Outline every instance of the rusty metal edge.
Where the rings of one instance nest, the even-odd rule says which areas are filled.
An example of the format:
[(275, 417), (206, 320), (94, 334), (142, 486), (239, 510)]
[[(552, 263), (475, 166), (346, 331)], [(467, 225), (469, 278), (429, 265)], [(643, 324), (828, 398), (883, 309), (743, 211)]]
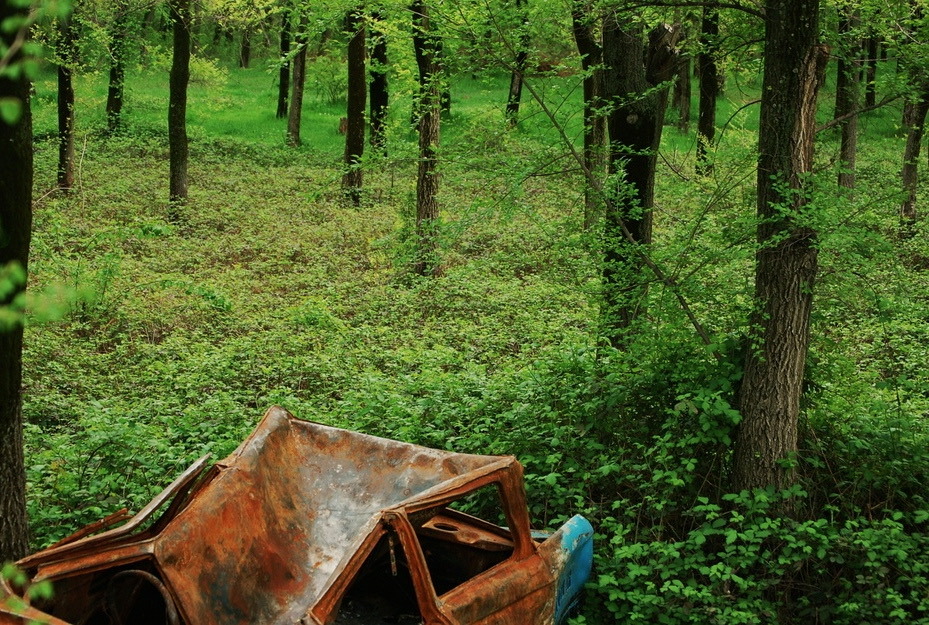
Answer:
[(76, 553), (85, 549), (96, 548), (126, 536), (141, 526), (162, 504), (189, 485), (202, 473), (205, 468), (210, 455), (206, 454), (193, 463), (173, 482), (126, 523), (120, 527), (106, 531), (100, 534), (85, 537), (69, 543), (37, 552), (18, 561), (17, 565), (25, 569), (31, 568), (67, 557), (73, 557)]

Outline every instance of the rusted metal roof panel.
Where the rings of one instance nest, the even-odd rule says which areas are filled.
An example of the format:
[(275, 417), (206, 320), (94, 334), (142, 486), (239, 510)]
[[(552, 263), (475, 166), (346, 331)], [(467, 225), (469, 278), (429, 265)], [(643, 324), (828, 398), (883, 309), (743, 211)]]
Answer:
[[(208, 470), (203, 457), (121, 528), (108, 529), (127, 515), (118, 513), (20, 562), (34, 580), (51, 579), (60, 595), (47, 607), (58, 619), (51, 623), (131, 623), (135, 625), (303, 625), (332, 622), (345, 596), (363, 576), (382, 570), (389, 553), (388, 577), (406, 579), (423, 621), (431, 625), (475, 623), (519, 625), (549, 623), (564, 618), (563, 602), (573, 599), (589, 570), (590, 525), (578, 517), (541, 545), (531, 538), (521, 468), (512, 456), (480, 456), (441, 451), (299, 420), (275, 406), (237, 450)], [(454, 501), (485, 486), (499, 491), (507, 529), (447, 507)], [(428, 567), (448, 566), (459, 587), (438, 597)], [(0, 625), (19, 622), (0, 607)], [(568, 584), (563, 571), (574, 568), (581, 574)], [(475, 558), (472, 564), (455, 561), (456, 554)], [(441, 579), (449, 577), (443, 569), (434, 569)], [(565, 567), (573, 559), (582, 564)], [(398, 559), (409, 569), (399, 570)]]

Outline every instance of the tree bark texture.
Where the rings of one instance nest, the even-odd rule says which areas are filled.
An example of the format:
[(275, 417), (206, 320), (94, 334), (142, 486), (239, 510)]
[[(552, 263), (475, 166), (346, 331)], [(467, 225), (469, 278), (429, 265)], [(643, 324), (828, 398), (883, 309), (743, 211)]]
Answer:
[(173, 23), (173, 57), (169, 85), (169, 105), (168, 124), (170, 159), (170, 189), (169, 198), (172, 203), (185, 203), (188, 196), (188, 139), (186, 127), (187, 96), (191, 50), (190, 19), (190, 0), (172, 0), (170, 6)]
[(419, 72), (420, 91), (417, 103), (417, 111), (419, 142), (419, 162), (417, 178), (417, 198), (416, 229), (417, 247), (413, 270), (420, 275), (436, 275), (441, 271), (437, 255), (437, 229), (439, 213), (437, 198), (439, 187), (439, 175), (437, 169), (437, 153), (440, 137), (441, 102), (442, 98), (439, 62), (440, 51), (432, 28), (428, 6), (423, 0), (416, 0), (411, 4), (414, 49)]
[(278, 100), (276, 116), (279, 120), (288, 117), (288, 93), (290, 86), (290, 62), (287, 60), (290, 52), (290, 28), (289, 13), (285, 12), (282, 16), (280, 35), (280, 48), (281, 66), (279, 70)]
[(603, 84), (602, 49), (589, 18), (592, 9), (583, 0), (579, 0), (574, 3), (572, 11), (572, 22), (573, 32), (585, 75), (583, 81), (584, 113), (584, 124), (585, 207), (584, 220), (585, 229), (589, 229), (603, 216), (603, 197), (601, 185), (606, 169), (605, 143), (606, 139), (606, 118), (598, 112), (602, 105)]
[(110, 132), (117, 130), (121, 123), (121, 115), (124, 99), (125, 63), (126, 41), (128, 36), (127, 29), (129, 7), (126, 0), (118, 0), (114, 5), (115, 18), (110, 33), (110, 66), (108, 91), (106, 107), (107, 127)]
[(914, 100), (907, 100), (904, 107), (904, 125), (907, 129), (907, 137), (901, 174), (904, 196), (900, 211), (901, 221), (905, 224), (913, 224), (917, 219), (917, 210), (916, 206), (918, 179), (918, 162), (926, 118), (929, 111), (929, 83), (924, 83), (920, 89), (921, 97)]
[[(21, 325), (6, 329), (0, 328), (0, 563), (25, 556), (28, 549), (28, 539), (25, 492), (25, 473), (23, 451), (22, 390), (22, 359), (23, 329)], [(31, 195), (33, 178), (32, 128), (29, 104), (29, 83), (22, 72), (15, 81), (8, 76), (0, 76), (0, 98), (14, 98), (22, 103), (22, 113), (16, 123), (8, 124), (0, 120), (0, 228), (0, 270), (15, 262), (26, 270), (28, 261), (32, 219)], [(14, 8), (6, 1), (0, 4), (0, 22), (17, 15), (25, 14), (29, 7)], [(18, 292), (0, 298), (0, 307), (9, 304)], [(17, 33), (0, 33), (8, 47)]]
[[(298, 51), (293, 60), (293, 74), (291, 84), (291, 98), (287, 132), (287, 144), (295, 147), (301, 145), (301, 137), (302, 101), (303, 101), (306, 70), (307, 45), (306, 36), (301, 32), (296, 36), (294, 41)], [(306, 17), (301, 18), (300, 31), (304, 29)]]
[(876, 105), (876, 83), (875, 85), (877, 71), (878, 49), (878, 41), (877, 36), (869, 36), (866, 43), (867, 53), (865, 73), (865, 107)]
[(718, 45), (719, 23), (718, 11), (714, 8), (704, 6), (701, 23), (700, 50), (698, 55), (699, 91), (699, 104), (697, 138), (697, 172), (703, 174), (709, 174), (713, 169), (708, 155), (714, 143), (715, 135), (716, 107), (719, 92), (719, 83), (716, 59)]
[(245, 28), (242, 33), (239, 58), (239, 64), (240, 68), (248, 68), (250, 64), (251, 54), (251, 28)]
[(517, 49), (511, 74), (511, 78), (506, 109), (506, 119), (510, 125), (514, 125), (518, 122), (518, 118), (524, 77), (528, 59), (529, 36), (528, 27), (528, 17), (525, 7), (525, 0), (516, 0), (515, 9), (521, 22), (521, 26), (517, 41)]
[(621, 348), (625, 343), (628, 329), (643, 310), (645, 290), (641, 274), (641, 259), (638, 247), (652, 242), (654, 185), (657, 157), (667, 101), (667, 88), (656, 87), (670, 80), (676, 70), (676, 31), (663, 23), (648, 35), (647, 48), (641, 27), (629, 24), (620, 26), (615, 13), (609, 13), (604, 21), (603, 54), (605, 67), (604, 98), (614, 106), (608, 117), (609, 147), (609, 171), (618, 178), (615, 187), (607, 191), (605, 222), (606, 251), (603, 273), (604, 307), (602, 313), (605, 336), (614, 347)]
[(344, 158), (346, 169), (342, 179), (342, 188), (354, 206), (360, 205), (363, 180), (363, 172), (361, 166), (365, 142), (365, 116), (367, 89), (365, 24), (363, 14), (358, 10), (349, 11), (346, 22), (346, 28), (349, 38), (347, 56), (348, 73), (347, 124)]
[(371, 20), (370, 37), (370, 54), (371, 58), (370, 69), (370, 141), (371, 147), (380, 153), (386, 156), (386, 119), (389, 102), (388, 77), (387, 78), (388, 64), (386, 36), (380, 26), (382, 16), (378, 13), (374, 13)]
[(58, 88), (57, 112), (58, 116), (59, 152), (57, 182), (59, 188), (66, 191), (74, 185), (74, 102), (75, 98), (72, 75), (72, 66), (74, 62), (74, 32), (70, 15), (63, 18), (59, 24), (58, 33), (58, 51), (59, 62), (57, 70)]
[(683, 56), (678, 64), (677, 76), (674, 85), (674, 107), (678, 113), (676, 124), (678, 131), (683, 134), (689, 133), (691, 101), (691, 60), (689, 56)]
[[(859, 108), (859, 85), (861, 70), (860, 54), (862, 46), (860, 40), (848, 41), (843, 40), (838, 63), (835, 109), (834, 114), (835, 118), (849, 116), (840, 123), (841, 136), (840, 161), (841, 170), (838, 176), (838, 185), (852, 190), (855, 186), (855, 174), (858, 126), (858, 115), (852, 113)], [(839, 31), (840, 38), (847, 39), (855, 26), (857, 21), (856, 16), (846, 13), (840, 14)], [(839, 9), (845, 12), (851, 9)]]
[(807, 202), (804, 192), (805, 178), (813, 166), (816, 96), (821, 85), (828, 56), (825, 47), (818, 45), (818, 0), (767, 0), (762, 99), (760, 115), (758, 175), (757, 179), (758, 245), (755, 262), (755, 289), (756, 309), (752, 318), (753, 338), (747, 357), (740, 397), (742, 419), (736, 431), (732, 476), (734, 489), (785, 488), (796, 479), (792, 463), (797, 450), (797, 429), (803, 377), (809, 341), (810, 314), (817, 268), (816, 232), (801, 219)]

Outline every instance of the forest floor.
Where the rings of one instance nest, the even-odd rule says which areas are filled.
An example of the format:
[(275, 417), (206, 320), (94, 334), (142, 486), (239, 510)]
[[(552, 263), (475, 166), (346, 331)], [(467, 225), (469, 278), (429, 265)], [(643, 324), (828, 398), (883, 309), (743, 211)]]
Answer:
[[(206, 452), (218, 459), (232, 450), (273, 403), (300, 417), (462, 452), (517, 455), (524, 464), (534, 524), (551, 528), (577, 511), (599, 519), (598, 595), (589, 612), (656, 609), (669, 581), (658, 581), (640, 596), (610, 590), (649, 572), (683, 567), (677, 604), (688, 615), (699, 576), (706, 605), (725, 605), (732, 578), (716, 579), (715, 554), (688, 559), (674, 554), (735, 540), (718, 521), (731, 513), (702, 500), (725, 494), (721, 454), (733, 424), (731, 396), (753, 303), (755, 108), (732, 114), (755, 96), (740, 83), (720, 106), (721, 133), (715, 173), (705, 179), (694, 174), (694, 136), (666, 126), (658, 179), (654, 259), (675, 279), (675, 287), (653, 281), (638, 338), (625, 355), (597, 349), (601, 239), (584, 230), (583, 179), (539, 106), (526, 102), (519, 127), (508, 130), (503, 117), (505, 77), (463, 78), (453, 85), (453, 115), (444, 123), (441, 159), (441, 278), (411, 276), (416, 150), (405, 107), (395, 109), (388, 155), (366, 159), (363, 204), (354, 209), (341, 198), (341, 108), (315, 96), (308, 99), (303, 148), (285, 148), (270, 75), (260, 69), (213, 74), (192, 89), (190, 200), (169, 219), (165, 84), (133, 75), (123, 132), (109, 136), (102, 132), (103, 77), (90, 75), (78, 83), (78, 182), (69, 194), (54, 193), (56, 151), (52, 76), (37, 82), (35, 212), (29, 289), (37, 295), (25, 339), (25, 412), (30, 515), (36, 548), (124, 506), (137, 510), (194, 459)], [(892, 108), (865, 118), (856, 194), (843, 195), (834, 190), (836, 135), (821, 136), (813, 218), (820, 231), (820, 265), (803, 427), (811, 448), (801, 467), (825, 493), (843, 493), (858, 511), (869, 501), (913, 511), (927, 471), (925, 447), (929, 394), (925, 232), (901, 238), (896, 223), (898, 155), (903, 151)], [(569, 136), (580, 140), (578, 77), (544, 83)], [(715, 343), (703, 346), (678, 302), (686, 300)], [(810, 497), (810, 508), (837, 510), (845, 504)], [(759, 606), (766, 600), (764, 581), (750, 587)], [(724, 570), (766, 571), (754, 560)], [(758, 555), (770, 544), (759, 538), (746, 541)], [(717, 367), (714, 351), (723, 353), (731, 369)], [(835, 544), (861, 545), (842, 535)]]

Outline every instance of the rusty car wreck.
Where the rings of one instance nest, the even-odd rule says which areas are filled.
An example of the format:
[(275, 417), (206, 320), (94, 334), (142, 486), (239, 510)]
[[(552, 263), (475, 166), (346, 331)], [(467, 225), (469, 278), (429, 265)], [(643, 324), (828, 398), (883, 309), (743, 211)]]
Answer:
[(115, 515), (18, 562), (32, 581), (51, 580), (54, 598), (28, 607), (0, 582), (0, 623), (46, 622), (55, 625), (375, 625), (381, 623), (539, 625), (565, 622), (589, 573), (592, 559), (592, 528), (578, 515), (550, 535), (531, 531), (521, 467), (514, 457), (470, 455), (436, 450), (300, 420), (274, 406), (251, 435), (230, 456), (209, 468), (206, 456), (197, 461), (140, 512), (119, 527), (111, 528), (128, 515)]

